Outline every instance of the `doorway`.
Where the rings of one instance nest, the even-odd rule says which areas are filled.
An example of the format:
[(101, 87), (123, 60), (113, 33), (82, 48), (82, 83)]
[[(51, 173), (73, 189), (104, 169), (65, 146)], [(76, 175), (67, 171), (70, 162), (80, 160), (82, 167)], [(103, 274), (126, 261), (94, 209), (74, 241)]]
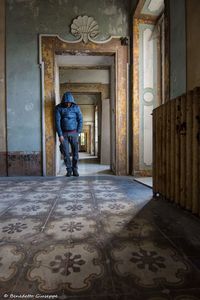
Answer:
[[(57, 167), (57, 153), (56, 149), (57, 145), (56, 140), (54, 120), (54, 110), (58, 94), (55, 87), (58, 82), (58, 75), (56, 75), (56, 56), (62, 56), (70, 55), (76, 59), (81, 55), (85, 56), (113, 57), (114, 61), (114, 66), (111, 66), (111, 79), (114, 83), (111, 89), (111, 98), (114, 100), (111, 102), (110, 113), (110, 117), (112, 126), (110, 131), (111, 135), (110, 139), (111, 153), (111, 163), (110, 163), (112, 172), (117, 175), (127, 175), (128, 165), (127, 148), (128, 150), (127, 139), (127, 74), (128, 52), (128, 46), (121, 44), (121, 40), (118, 38), (113, 38), (105, 43), (98, 42), (100, 43), (89, 42), (86, 44), (79, 42), (73, 43), (61, 40), (58, 36), (50, 36), (40, 35), (40, 43), (41, 53), (40, 57), (42, 81), (43, 115), (43, 174), (46, 175), (55, 176)], [(73, 92), (69, 83), (69, 89)], [(102, 93), (106, 91), (101, 91)]]
[[(63, 55), (56, 55), (55, 60), (56, 69), (55, 70), (57, 80), (55, 85), (56, 95), (56, 104), (60, 103), (62, 96), (66, 91), (70, 91), (72, 93), (76, 103), (81, 109), (83, 117), (83, 126), (82, 133), (79, 137), (79, 166), (80, 174), (89, 175), (103, 174), (110, 173), (111, 167), (111, 130), (113, 130), (111, 122), (111, 116), (110, 105), (114, 106), (114, 98), (111, 91), (114, 90), (114, 80), (111, 79), (113, 75), (111, 73), (114, 68), (114, 57), (101, 56), (81, 55), (77, 56), (75, 55), (65, 54)], [(58, 144), (56, 148), (58, 152), (56, 156), (56, 175), (64, 175), (65, 169), (63, 158), (59, 151), (59, 142), (57, 138)]]

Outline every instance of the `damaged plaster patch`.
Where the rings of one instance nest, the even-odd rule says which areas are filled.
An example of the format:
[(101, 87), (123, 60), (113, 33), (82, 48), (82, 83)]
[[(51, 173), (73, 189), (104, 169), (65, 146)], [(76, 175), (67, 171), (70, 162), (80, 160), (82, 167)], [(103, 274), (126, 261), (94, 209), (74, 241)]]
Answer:
[(13, 2), (15, 1), (11, 0), (8, 0), (8, 4), (9, 10), (13, 10), (13, 5), (14, 3)]
[(127, 19), (126, 14), (124, 14), (121, 8), (117, 8), (115, 7), (116, 12), (114, 13), (119, 17), (115, 19), (117, 20), (115, 21), (117, 22), (113, 23), (112, 16), (109, 17), (109, 24), (108, 26), (109, 34), (114, 35), (122, 35), (123, 33), (123, 28), (125, 27), (127, 32), (128, 32), (127, 25)]
[(39, 7), (36, 7), (33, 11), (34, 17), (38, 17), (39, 15)]
[(16, 3), (21, 3), (26, 2), (24, 3), (31, 2), (35, 2), (35, 0), (15, 0)]
[(109, 7), (108, 6), (105, 10), (104, 8), (104, 11), (103, 11), (105, 15), (110, 15), (108, 16), (112, 15), (116, 15), (117, 13), (117, 7), (113, 5)]
[(13, 112), (11, 108), (8, 108), (7, 111), (9, 115), (13, 115), (14, 117), (15, 114), (14, 110)]
[(35, 2), (35, 0), (15, 0), (15, 3), (26, 3)]
[(68, 2), (68, 0), (58, 0), (58, 4), (61, 5), (69, 3)]
[(116, 30), (111, 24), (110, 22), (109, 24), (108, 31), (110, 35), (116, 35)]
[(19, 3), (23, 3), (31, 8), (32, 7), (36, 5), (37, 0), (15, 0), (15, 3), (18, 4)]
[(112, 19), (110, 20), (108, 28), (109, 30), (109, 34), (114, 35), (119, 35), (123, 34), (123, 29), (122, 22), (121, 17), (120, 20), (119, 18), (115, 24), (112, 23)]
[(33, 105), (34, 107), (33, 103), (29, 103), (25, 105), (25, 109), (26, 111), (30, 111), (33, 110)]
[(24, 4), (24, 7), (29, 9), (33, 12), (33, 16), (36, 17), (40, 16), (39, 15), (39, 11), (38, 0), (10, 0), (8, 1), (9, 9), (10, 10), (12, 10), (14, 6), (14, 4), (16, 5), (20, 4)]
[(73, 9), (75, 14), (78, 14), (78, 7), (76, 5)]
[(118, 15), (122, 17), (120, 18), (118, 18), (116, 23), (116, 27), (119, 34), (122, 34), (123, 32), (123, 24), (125, 18), (126, 20), (125, 25), (127, 21), (126, 16), (122, 11), (121, 8), (118, 8)]

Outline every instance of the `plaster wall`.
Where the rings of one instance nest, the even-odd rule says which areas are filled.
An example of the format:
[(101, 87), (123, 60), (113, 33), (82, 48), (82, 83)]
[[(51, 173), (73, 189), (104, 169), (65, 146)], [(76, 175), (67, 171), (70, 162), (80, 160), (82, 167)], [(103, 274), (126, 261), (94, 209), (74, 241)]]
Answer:
[(79, 53), (77, 54), (79, 55), (72, 55), (68, 54), (62, 55), (56, 55), (57, 61), (59, 66), (62, 67), (66, 67), (66, 66), (70, 67), (74, 67), (78, 68), (87, 66), (88, 67), (93, 67), (94, 70), (96, 66), (101, 67), (108, 67), (113, 64), (114, 64), (114, 56), (96, 55), (83, 55)]
[(149, 24), (140, 24), (139, 27), (139, 97), (140, 105), (139, 114), (140, 112), (139, 119), (140, 124), (139, 127), (139, 170), (134, 170), (141, 172), (151, 172), (152, 166), (152, 126), (152, 110), (158, 105), (157, 90), (157, 80), (158, 74), (157, 57), (158, 57), (156, 40), (151, 38), (153, 30), (153, 25)]
[(96, 83), (109, 84), (109, 74), (108, 70), (87, 70), (65, 69), (67, 70), (61, 69), (60, 72), (60, 83), (66, 83), (64, 82), (71, 83), (69, 82), (78, 83)]
[(101, 164), (110, 165), (110, 151), (111, 149), (110, 144), (111, 146), (110, 137), (110, 99), (106, 99), (102, 100), (102, 120), (101, 127), (102, 125), (101, 132)]
[(5, 88), (5, 1), (3, 0), (0, 3), (0, 175), (4, 175), (4, 177), (7, 173), (6, 166), (6, 109)]
[(100, 31), (99, 39), (103, 39), (108, 37), (108, 35), (122, 36), (129, 35), (129, 28), (128, 24), (129, 14), (129, 1), (115, 0), (105, 0), (101, 1), (95, 0), (84, 1), (80, 0), (57, 0), (53, 1), (49, 0), (36, 0), (32, 1), (12, 0), (8, 0), (6, 10), (7, 52), (7, 80), (8, 124), (8, 145), (9, 151), (41, 151), (41, 128), (40, 113), (41, 109), (40, 98), (40, 71), (38, 63), (38, 33), (54, 34), (58, 34), (65, 39), (74, 39), (69, 31), (72, 20), (79, 15), (85, 15), (93, 16), (99, 25)]
[(84, 124), (90, 122), (94, 123), (94, 106), (92, 105), (79, 105), (83, 116)]
[(172, 99), (186, 92), (186, 31), (185, 8), (185, 0), (170, 0), (170, 98)]
[(199, 52), (200, 46), (200, 30), (199, 32), (200, 24), (200, 1), (198, 0), (188, 0), (186, 1), (187, 9), (187, 90), (190, 90), (198, 86), (200, 86), (200, 50)]
[[(58, 65), (57, 58), (55, 58), (55, 103), (56, 105), (60, 103), (60, 89), (59, 72), (59, 67)], [(62, 165), (61, 156), (61, 155), (59, 147), (60, 144), (59, 139), (57, 133), (56, 135), (56, 175), (59, 174)], [(45, 159), (42, 160), (45, 161)], [(44, 169), (46, 169), (45, 167)]]

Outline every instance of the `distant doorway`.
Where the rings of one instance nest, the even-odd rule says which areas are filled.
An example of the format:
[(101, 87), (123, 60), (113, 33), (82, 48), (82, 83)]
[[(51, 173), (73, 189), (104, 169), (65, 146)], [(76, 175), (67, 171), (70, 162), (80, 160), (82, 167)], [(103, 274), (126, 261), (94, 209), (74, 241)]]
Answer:
[[(83, 116), (83, 127), (82, 132), (79, 136), (79, 153), (81, 169), (84, 169), (84, 174), (90, 175), (91, 171), (94, 175), (94, 166), (96, 171), (102, 171), (102, 165), (104, 170), (111, 170), (111, 162), (110, 151), (111, 147), (110, 130), (111, 126), (110, 115), (110, 109), (106, 102), (110, 103), (110, 99), (104, 99), (109, 96), (109, 84), (101, 84), (103, 83), (94, 84), (90, 83), (90, 88), (87, 84), (78, 82), (80, 83), (70, 83), (70, 86), (66, 83), (60, 85), (60, 92), (61, 96), (66, 91), (71, 91), (77, 104), (80, 108)], [(56, 175), (62, 175), (66, 172), (63, 157), (60, 153), (59, 148), (59, 142), (57, 138), (57, 168)], [(88, 87), (88, 92), (82, 92), (82, 89)], [(77, 69), (77, 81), (79, 77), (80, 75)], [(106, 90), (106, 93), (99, 92), (103, 89)], [(88, 75), (86, 69), (84, 79)], [(95, 72), (92, 72), (92, 76), (95, 78)], [(100, 89), (97, 91), (97, 84)], [(90, 91), (92, 87), (93, 92)]]
[(78, 151), (83, 152), (87, 152), (87, 134), (86, 132), (82, 132), (80, 135), (79, 140), (79, 148), (80, 150)]
[[(112, 149), (111, 132), (113, 126), (111, 123), (111, 111), (110, 107), (114, 105), (115, 100), (113, 96), (115, 84), (113, 77), (114, 61), (114, 57), (100, 56), (87, 56), (79, 55), (78, 58), (73, 55), (59, 55), (55, 57), (56, 63), (55, 73), (57, 78), (55, 87), (56, 95), (56, 103), (60, 103), (62, 96), (66, 91), (70, 91), (72, 93), (76, 103), (80, 107), (83, 117), (83, 127), (81, 135), (79, 137), (79, 152), (87, 155), (87, 159), (83, 159), (83, 155), (80, 154), (82, 166), (85, 164), (84, 169), (84, 173), (88, 170), (87, 174), (90, 175), (91, 163), (103, 165), (109, 170), (112, 170), (111, 159), (111, 147)], [(65, 168), (62, 155), (60, 155), (58, 138), (57, 140), (56, 174), (59, 175), (64, 173)], [(98, 168), (95, 165), (95, 169), (99, 169), (102, 170), (102, 166)]]

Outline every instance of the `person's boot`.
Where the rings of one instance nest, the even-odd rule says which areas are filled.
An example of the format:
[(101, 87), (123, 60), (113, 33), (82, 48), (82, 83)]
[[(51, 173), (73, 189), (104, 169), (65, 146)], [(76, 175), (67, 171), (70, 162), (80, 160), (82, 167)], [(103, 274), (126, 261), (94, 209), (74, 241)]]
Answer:
[(72, 172), (68, 170), (66, 176), (66, 177), (70, 177), (72, 174)]
[(73, 176), (74, 176), (78, 177), (79, 175), (78, 171), (77, 170), (76, 168), (74, 171), (73, 169)]

